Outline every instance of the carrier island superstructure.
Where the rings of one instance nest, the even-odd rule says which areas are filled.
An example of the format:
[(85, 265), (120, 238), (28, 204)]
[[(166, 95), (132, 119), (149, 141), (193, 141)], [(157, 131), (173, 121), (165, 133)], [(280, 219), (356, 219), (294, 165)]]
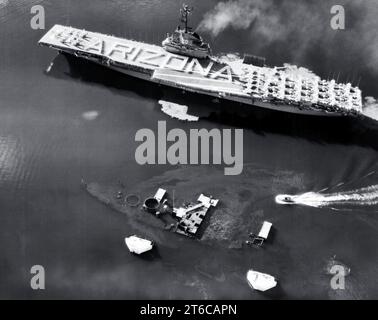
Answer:
[(334, 80), (324, 80), (310, 71), (301, 72), (299, 68), (285, 67), (268, 67), (255, 62), (256, 60), (246, 56), (242, 59), (227, 59), (210, 55), (203, 57), (198, 57), (170, 52), (161, 46), (146, 43), (60, 25), (55, 25), (40, 39), (39, 44), (85, 59), (126, 74), (132, 76), (156, 83), (222, 99), (234, 101), (255, 107), (261, 107), (291, 113), (326, 116), (346, 116), (359, 115), (362, 110), (361, 90), (349, 83), (338, 83)]

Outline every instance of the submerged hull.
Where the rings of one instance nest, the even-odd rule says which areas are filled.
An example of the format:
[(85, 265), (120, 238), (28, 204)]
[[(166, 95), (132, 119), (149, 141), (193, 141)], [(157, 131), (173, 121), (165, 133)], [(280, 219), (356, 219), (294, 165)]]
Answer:
[[(168, 52), (159, 46), (76, 29), (59, 25), (55, 25), (39, 42), (39, 44), (88, 60), (128, 75), (156, 83), (222, 99), (241, 103), (252, 106), (285, 112), (318, 116), (342, 116), (354, 114), (358, 114), (358, 108), (353, 109), (352, 103), (346, 108), (322, 106), (322, 110), (312, 107), (316, 97), (309, 97), (307, 101), (302, 101), (300, 94), (306, 80), (294, 80), (300, 84), (298, 98), (294, 97), (296, 88), (291, 89), (291, 97), (287, 96), (288, 89), (280, 93), (273, 85), (278, 86), (272, 80), (276, 74), (280, 74), (279, 79), (287, 75), (275, 68), (262, 68), (241, 63), (225, 62), (215, 58), (209, 58), (198, 60), (193, 57), (183, 56)], [(255, 90), (253, 83), (258, 73), (259, 83)], [(347, 98), (351, 101), (357, 97)]]

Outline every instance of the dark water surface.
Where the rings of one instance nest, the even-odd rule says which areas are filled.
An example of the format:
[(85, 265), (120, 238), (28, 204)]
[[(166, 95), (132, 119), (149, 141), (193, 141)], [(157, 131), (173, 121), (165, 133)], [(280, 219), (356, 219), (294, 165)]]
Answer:
[[(69, 59), (45, 48), (38, 47), (37, 42), (45, 31), (30, 29), (30, 7), (34, 4), (43, 4), (46, 10), (46, 29), (56, 23), (67, 24), (80, 28), (157, 43), (177, 24), (178, 1), (81, 0), (77, 1), (4, 1), (0, 2), (0, 120), (0, 298), (230, 298), (253, 299), (278, 298), (378, 298), (377, 207), (363, 202), (352, 210), (334, 210), (330, 207), (281, 207), (274, 202), (275, 194), (317, 191), (331, 186), (331, 192), (342, 192), (378, 184), (378, 174), (365, 175), (377, 169), (378, 130), (359, 122), (341, 120), (317, 119), (258, 111), (244, 120), (219, 111), (228, 107), (212, 105), (207, 101), (143, 83), (90, 64)], [(157, 229), (140, 230), (125, 217), (90, 197), (80, 186), (81, 178), (106, 184), (121, 180), (131, 192), (147, 180), (164, 183), (166, 177), (180, 181), (189, 179), (184, 197), (193, 200), (198, 191), (195, 186), (201, 168), (188, 166), (185, 171), (169, 166), (139, 166), (135, 161), (135, 132), (141, 128), (157, 129), (157, 120), (166, 120), (168, 128), (244, 128), (244, 161), (247, 168), (239, 178), (246, 187), (251, 183), (264, 185), (265, 194), (256, 189), (238, 190), (246, 219), (249, 211), (273, 222), (275, 230), (272, 243), (261, 249), (246, 248), (232, 249), (211, 239), (203, 242), (188, 239)], [(285, 43), (279, 43), (274, 49), (255, 44), (249, 30), (229, 31), (211, 39), (215, 51), (247, 51), (270, 57), (272, 64), (281, 64), (291, 57), (285, 54)], [(196, 123), (181, 123), (160, 112), (159, 99), (172, 100), (185, 103), (197, 110), (212, 110), (211, 116)], [(245, 281), (245, 274), (250, 267), (275, 275), (279, 279), (280, 287), (265, 295), (252, 292)], [(122, 238), (136, 232), (158, 240), (158, 250), (151, 256), (141, 258), (129, 255)], [(346, 280), (346, 290), (331, 290), (327, 264), (336, 254), (336, 259), (352, 269)], [(321, 49), (313, 45), (318, 54), (317, 58), (298, 61), (326, 77), (330, 64), (341, 70), (347, 69), (350, 61), (342, 56), (323, 62)], [(44, 265), (46, 272), (46, 290), (37, 292), (30, 289), (30, 267), (37, 264)], [(377, 95), (377, 75), (360, 60), (356, 72), (367, 72), (361, 86), (366, 95)], [(204, 13), (214, 7), (215, 1), (192, 1), (198, 14), (193, 16), (193, 25), (198, 25)], [(220, 177), (224, 169), (208, 168), (217, 172), (217, 184), (234, 185), (236, 177)], [(86, 112), (97, 112), (97, 117), (86, 117)], [(44, 71), (53, 60), (53, 65), (49, 74)], [(248, 202), (249, 191), (253, 196), (254, 202)], [(216, 197), (228, 196), (220, 190)], [(347, 184), (336, 187), (341, 181)]]

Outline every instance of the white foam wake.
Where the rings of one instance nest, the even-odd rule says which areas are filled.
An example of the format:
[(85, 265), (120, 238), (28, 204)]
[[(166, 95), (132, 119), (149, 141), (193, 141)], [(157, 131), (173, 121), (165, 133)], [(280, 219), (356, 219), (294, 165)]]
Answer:
[(181, 105), (174, 103), (162, 100), (159, 100), (159, 104), (162, 106), (161, 110), (165, 113), (169, 115), (173, 118), (180, 119), (178, 120), (194, 121), (198, 121), (199, 117), (191, 115), (187, 113), (188, 109), (188, 107), (184, 105)]
[(374, 97), (368, 96), (366, 98), (365, 96), (365, 101), (363, 107), (363, 114), (368, 117), (378, 121), (378, 101)]
[(371, 186), (344, 192), (326, 193), (312, 192), (302, 193), (304, 194), (290, 196), (293, 200), (293, 204), (297, 204), (309, 206), (314, 207), (319, 207), (339, 205), (347, 205), (370, 206), (378, 204), (378, 185), (373, 185)]

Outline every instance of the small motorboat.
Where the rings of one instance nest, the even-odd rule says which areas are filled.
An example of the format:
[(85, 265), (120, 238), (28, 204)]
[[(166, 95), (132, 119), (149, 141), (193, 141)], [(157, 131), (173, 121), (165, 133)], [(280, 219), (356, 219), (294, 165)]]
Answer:
[(125, 243), (131, 253), (140, 254), (152, 250), (153, 246), (154, 246), (154, 242), (146, 239), (141, 238), (135, 235), (128, 237), (125, 238)]
[(268, 274), (259, 272), (254, 270), (249, 270), (247, 274), (247, 281), (250, 287), (255, 290), (262, 291), (266, 291), (270, 289), (275, 287), (277, 284), (277, 280), (272, 276)]
[(287, 202), (288, 203), (294, 203), (295, 201), (290, 197), (288, 196), (284, 198), (283, 201)]
[(295, 196), (287, 195), (283, 194), (285, 195), (277, 195), (275, 199), (276, 202), (280, 204), (294, 204), (296, 203), (295, 198)]

